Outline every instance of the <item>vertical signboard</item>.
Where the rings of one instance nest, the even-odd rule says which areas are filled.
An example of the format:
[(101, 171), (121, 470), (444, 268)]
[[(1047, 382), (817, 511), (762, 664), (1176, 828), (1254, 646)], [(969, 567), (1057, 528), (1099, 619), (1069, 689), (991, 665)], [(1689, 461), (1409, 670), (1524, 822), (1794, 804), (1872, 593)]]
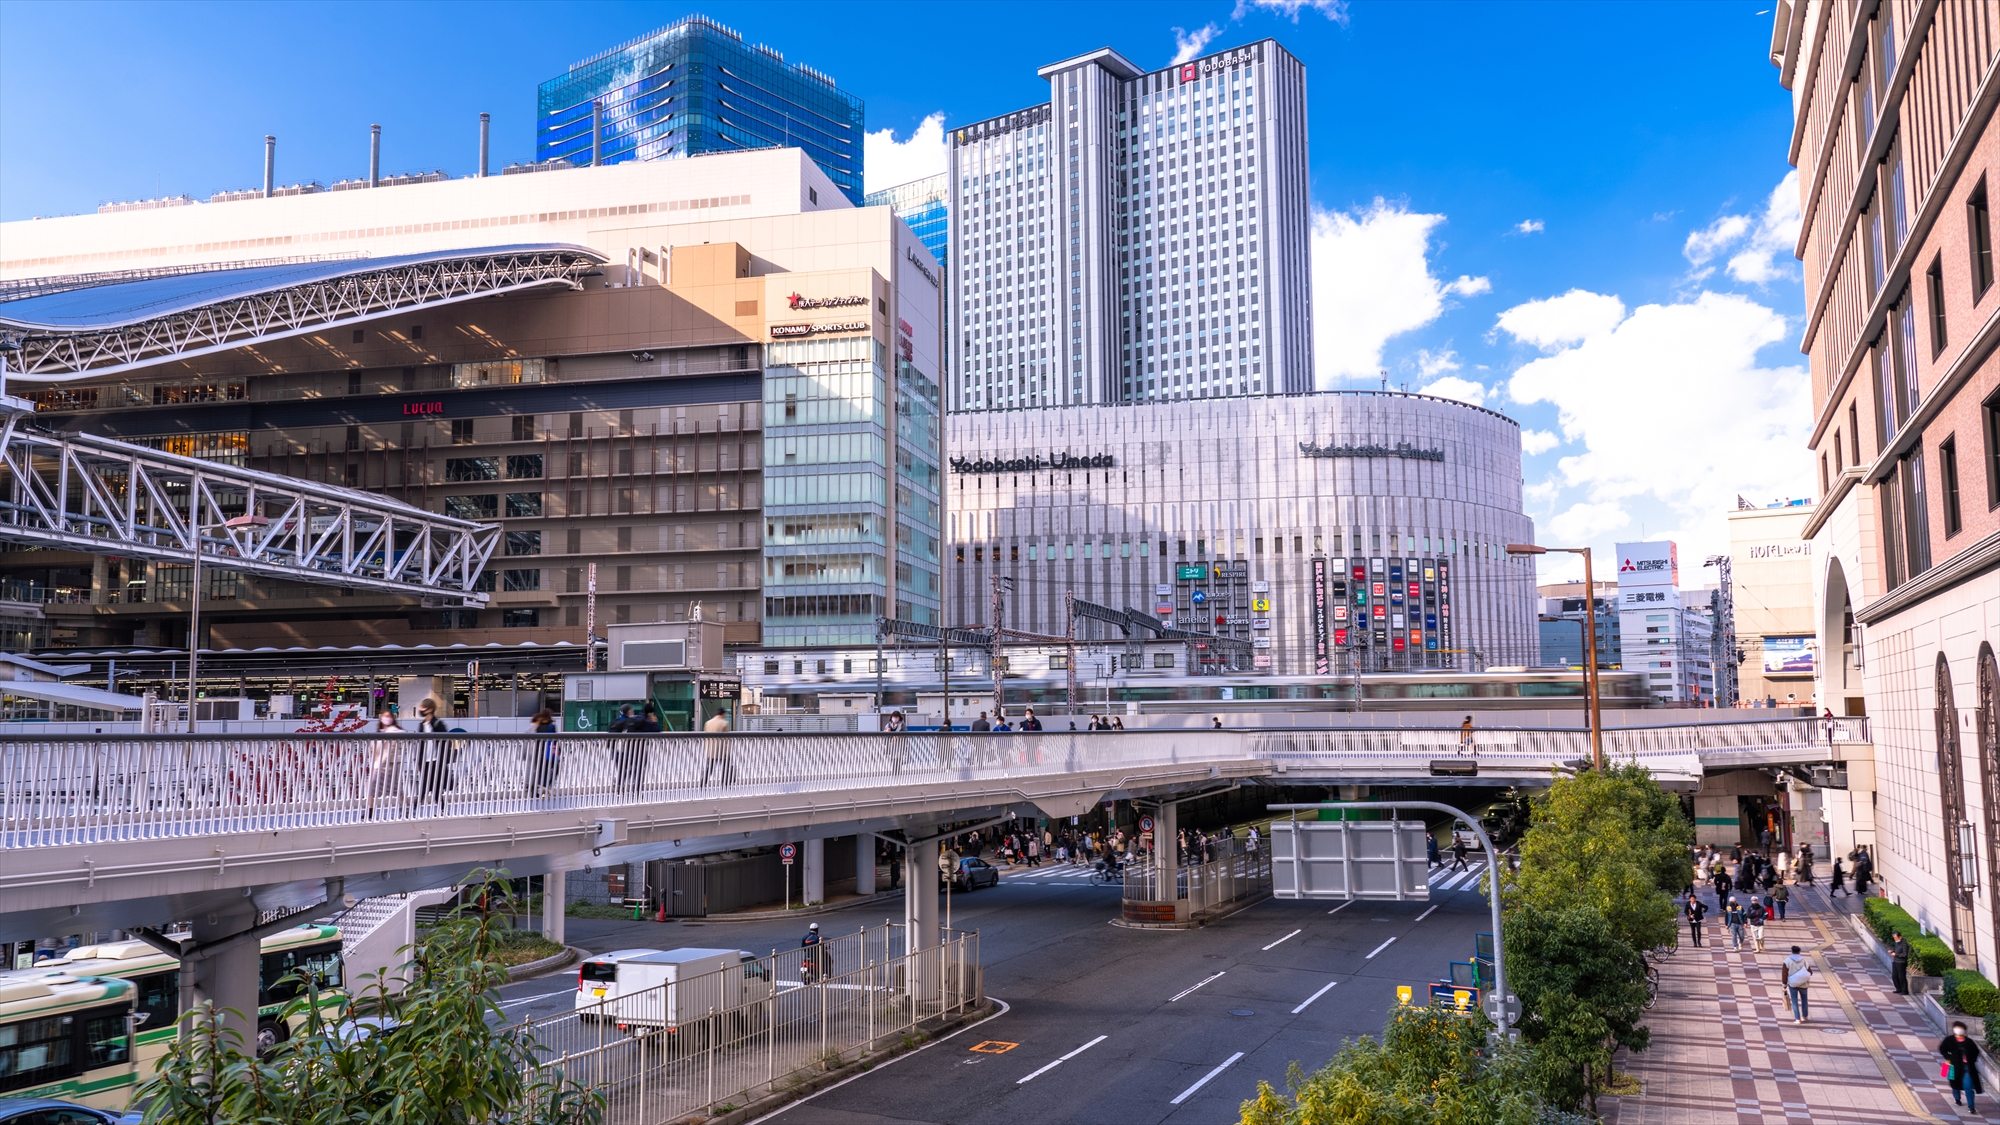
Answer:
[(1313, 640), (1314, 644), (1314, 675), (1330, 675), (1331, 665), (1328, 643), (1327, 580), (1327, 560), (1316, 556), (1311, 563)]

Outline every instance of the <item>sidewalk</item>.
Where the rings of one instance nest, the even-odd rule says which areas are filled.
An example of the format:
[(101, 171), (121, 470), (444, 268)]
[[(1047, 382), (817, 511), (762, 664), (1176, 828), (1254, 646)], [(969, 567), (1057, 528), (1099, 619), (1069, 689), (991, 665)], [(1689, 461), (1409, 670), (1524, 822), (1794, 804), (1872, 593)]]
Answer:
[[(1730, 950), (1728, 932), (1711, 912), (1703, 949), (1692, 948), (1683, 923), (1680, 949), (1661, 966), (1661, 993), (1646, 1022), (1652, 1030), (1651, 1047), (1641, 1054), (1621, 1052), (1616, 1066), (1642, 1084), (1641, 1093), (1599, 1101), (1611, 1125), (1761, 1125), (1770, 1121), (1820, 1125), (1877, 1125), (2000, 1120), (2000, 1100), (1983, 1094), (1979, 1116), (1963, 1115), (1939, 1075), (1938, 1039), (1911, 998), (1895, 995), (1885, 971), (1846, 921), (1859, 910), (1858, 899), (1843, 897), (1830, 906), (1823, 887), (1794, 887), (1788, 921), (1767, 925), (1765, 953)], [(1810, 991), (1811, 1023), (1792, 1023), (1780, 965), (1794, 943), (1815, 956), (1818, 971)]]

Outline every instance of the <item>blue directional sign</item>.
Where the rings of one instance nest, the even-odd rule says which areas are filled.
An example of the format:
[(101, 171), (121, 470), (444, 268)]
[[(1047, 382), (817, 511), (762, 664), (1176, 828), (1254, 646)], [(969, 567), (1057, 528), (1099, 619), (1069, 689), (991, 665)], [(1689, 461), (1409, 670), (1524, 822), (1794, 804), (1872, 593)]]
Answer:
[(1191, 593), (1191, 601), (1197, 605), (1203, 604), (1206, 600), (1206, 595), (1204, 591), (1196, 590)]

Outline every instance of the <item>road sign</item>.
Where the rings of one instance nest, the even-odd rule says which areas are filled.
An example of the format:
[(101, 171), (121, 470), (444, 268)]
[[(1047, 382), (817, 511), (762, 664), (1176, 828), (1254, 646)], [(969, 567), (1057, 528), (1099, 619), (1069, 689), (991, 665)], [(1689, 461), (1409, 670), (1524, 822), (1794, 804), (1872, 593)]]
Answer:
[(1470, 988), (1446, 982), (1436, 982), (1428, 986), (1432, 1003), (1441, 1003), (1459, 1012), (1469, 1015), (1480, 1007), (1481, 990), (1477, 988)]
[(1153, 831), (1155, 826), (1154, 819), (1150, 816), (1142, 816), (1139, 821), (1140, 831), (1149, 833)]
[(1489, 1017), (1496, 1023), (1502, 1022), (1501, 1017), (1503, 1009), (1506, 1016), (1505, 1022), (1511, 1026), (1519, 1023), (1522, 1011), (1522, 1006), (1518, 996), (1510, 995), (1503, 999), (1496, 994), (1486, 996), (1484, 1008)]
[(1402, 1006), (1408, 1006), (1412, 1000), (1413, 990), (1411, 986), (1397, 986), (1397, 992), (1398, 1004)]
[(796, 846), (788, 843), (781, 846), (780, 850), (781, 860), (784, 865), (793, 865), (796, 855)]

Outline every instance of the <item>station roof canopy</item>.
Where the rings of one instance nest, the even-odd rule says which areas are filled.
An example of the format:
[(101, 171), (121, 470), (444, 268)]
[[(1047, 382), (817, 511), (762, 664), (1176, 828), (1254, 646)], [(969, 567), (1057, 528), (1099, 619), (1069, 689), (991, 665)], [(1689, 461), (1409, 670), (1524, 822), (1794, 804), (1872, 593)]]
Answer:
[(543, 286), (581, 288), (581, 279), (607, 260), (599, 251), (573, 244), (535, 243), (381, 257), (286, 261), (225, 268), (178, 267), (43, 279), (22, 279), (0, 286), (0, 325), (21, 347), (7, 359), (9, 380), (55, 382), (112, 374), (369, 320), (384, 315)]

